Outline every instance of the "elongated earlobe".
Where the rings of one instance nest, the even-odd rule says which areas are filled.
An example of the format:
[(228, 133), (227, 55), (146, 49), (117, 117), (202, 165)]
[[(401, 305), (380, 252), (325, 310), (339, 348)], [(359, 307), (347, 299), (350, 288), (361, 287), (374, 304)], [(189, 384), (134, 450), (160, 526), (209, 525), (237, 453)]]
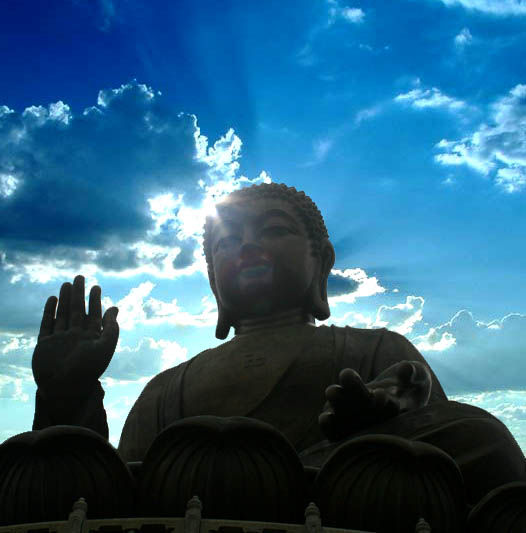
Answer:
[(228, 336), (230, 329), (232, 325), (228, 316), (228, 314), (219, 301), (216, 296), (216, 298), (218, 309), (218, 319), (217, 323), (215, 337), (222, 340)]
[(326, 320), (330, 315), (330, 310), (328, 302), (327, 288), (328, 278), (335, 261), (335, 253), (332, 244), (328, 240), (324, 242), (320, 257), (318, 279), (313, 282), (310, 291), (310, 302), (311, 312), (314, 317), (319, 320)]
[(212, 271), (209, 269), (208, 273), (209, 277), (210, 286), (215, 297), (217, 305), (218, 311), (218, 317), (215, 334), (216, 338), (223, 340), (228, 336), (231, 326), (232, 328), (234, 325), (231, 318), (226, 310), (222, 305), (218, 296), (215, 283), (215, 279)]

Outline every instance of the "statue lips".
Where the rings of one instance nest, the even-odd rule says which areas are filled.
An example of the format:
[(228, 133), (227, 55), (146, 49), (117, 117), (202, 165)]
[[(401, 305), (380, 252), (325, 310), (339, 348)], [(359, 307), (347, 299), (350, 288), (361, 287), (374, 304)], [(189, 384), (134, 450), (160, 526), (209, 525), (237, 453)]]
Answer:
[(246, 285), (244, 284), (262, 283), (266, 285), (271, 281), (272, 264), (268, 261), (260, 257), (258, 258), (252, 258), (241, 261), (238, 270), (238, 278), (241, 284)]

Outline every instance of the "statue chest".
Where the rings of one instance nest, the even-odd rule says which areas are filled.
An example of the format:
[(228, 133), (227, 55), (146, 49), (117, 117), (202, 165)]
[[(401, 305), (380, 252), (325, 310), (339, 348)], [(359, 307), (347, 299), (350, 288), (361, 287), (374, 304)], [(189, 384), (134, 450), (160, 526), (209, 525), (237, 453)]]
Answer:
[(184, 380), (183, 405), (185, 416), (195, 416), (205, 414), (221, 416), (251, 416), (258, 412), (257, 418), (265, 418), (266, 407), (277, 403), (294, 404), (300, 403), (306, 407), (312, 400), (321, 410), (325, 387), (332, 383), (334, 360), (331, 348), (319, 339), (315, 328), (311, 328), (301, 337), (294, 335), (272, 335), (237, 340), (197, 356), (188, 369)]

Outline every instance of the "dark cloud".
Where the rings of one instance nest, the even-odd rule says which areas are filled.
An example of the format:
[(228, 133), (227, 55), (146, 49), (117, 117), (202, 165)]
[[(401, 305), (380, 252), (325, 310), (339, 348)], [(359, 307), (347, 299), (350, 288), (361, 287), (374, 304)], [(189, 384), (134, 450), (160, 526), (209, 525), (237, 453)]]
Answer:
[(97, 254), (96, 264), (102, 269), (106, 271), (120, 271), (125, 269), (138, 267), (140, 263), (136, 250), (130, 248), (118, 243), (113, 243), (113, 245), (109, 245), (107, 246)]
[(177, 227), (172, 223), (166, 223), (160, 227), (159, 233), (151, 238), (151, 242), (169, 249), (178, 248), (180, 251), (172, 263), (175, 269), (182, 269), (191, 265), (194, 261), (194, 252), (202, 247), (195, 238), (182, 238), (178, 236)]
[(357, 290), (359, 283), (351, 278), (338, 275), (331, 273), (328, 279), (328, 296), (339, 296), (339, 295), (351, 293)]
[(4, 240), (31, 241), (35, 247), (44, 247), (50, 244), (94, 248), (102, 246), (110, 236), (116, 236), (122, 242), (133, 242), (153, 226), (146, 199), (162, 192), (185, 193), (185, 203), (192, 203), (199, 199), (198, 179), (206, 178), (207, 164), (199, 160), (196, 139), (198, 132), (195, 116), (179, 113), (164, 103), (162, 97), (143, 85), (134, 82), (117, 89), (100, 92), (97, 105), (75, 116), (64, 103), (52, 104), (49, 108), (31, 107), (20, 113), (11, 111), (4, 107), (0, 109), (0, 175), (2, 182), (0, 197), (0, 224)]
[(0, 272), (0, 293), (1, 297), (0, 316), (0, 335), (8, 333), (15, 334), (22, 334), (26, 336), (36, 335), (40, 326), (44, 304), (47, 298), (57, 290), (56, 284), (51, 285), (37, 285), (23, 281), (19, 283), (15, 284), (9, 282), (9, 274)]
[(181, 250), (172, 263), (174, 268), (178, 269), (182, 269), (188, 267), (193, 263), (194, 259), (195, 241), (194, 241), (188, 246), (180, 248)]

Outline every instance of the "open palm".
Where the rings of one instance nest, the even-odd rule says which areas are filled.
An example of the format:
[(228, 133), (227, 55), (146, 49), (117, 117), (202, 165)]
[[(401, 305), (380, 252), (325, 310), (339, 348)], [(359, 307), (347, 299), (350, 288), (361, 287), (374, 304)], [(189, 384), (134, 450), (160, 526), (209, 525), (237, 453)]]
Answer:
[(109, 308), (102, 318), (101, 299), (101, 289), (97, 286), (92, 287), (89, 297), (89, 310), (87, 315), (85, 309), (85, 292), (83, 276), (77, 276), (73, 283), (64, 283), (61, 288), (58, 304), (55, 296), (48, 298), (44, 309), (38, 341), (34, 351), (32, 365), (34, 377), (40, 391), (48, 398), (66, 398), (81, 395), (94, 384), (106, 369), (113, 355), (119, 337), (119, 329), (116, 319), (118, 311), (116, 307)]
[(319, 418), (320, 427), (325, 436), (332, 441), (338, 441), (373, 424), (392, 418), (400, 413), (427, 405), (431, 392), (432, 378), (428, 367), (419, 361), (402, 361), (391, 365), (370, 382), (366, 384), (355, 370), (348, 368), (342, 370), (339, 375), (339, 383), (331, 385), (325, 391), (327, 401)]

